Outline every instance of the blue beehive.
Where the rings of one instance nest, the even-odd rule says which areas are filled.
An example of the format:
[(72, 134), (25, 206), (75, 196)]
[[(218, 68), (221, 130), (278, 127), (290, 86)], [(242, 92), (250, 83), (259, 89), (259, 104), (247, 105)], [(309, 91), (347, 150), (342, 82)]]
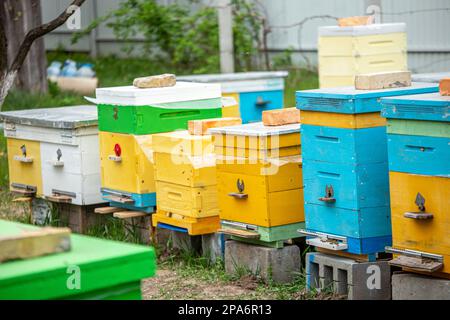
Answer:
[(391, 244), (391, 232), (387, 143), (385, 123), (380, 115), (380, 98), (385, 97), (412, 94), (421, 94), (438, 91), (437, 85), (429, 83), (413, 83), (412, 87), (378, 90), (357, 90), (352, 87), (345, 87), (300, 91), (296, 93), (297, 106), (301, 111), (302, 124), (301, 129), (305, 206), (306, 233), (308, 237), (307, 242), (312, 245), (335, 250), (340, 250), (355, 254), (366, 254), (372, 260), (377, 252), (384, 252), (384, 247)]

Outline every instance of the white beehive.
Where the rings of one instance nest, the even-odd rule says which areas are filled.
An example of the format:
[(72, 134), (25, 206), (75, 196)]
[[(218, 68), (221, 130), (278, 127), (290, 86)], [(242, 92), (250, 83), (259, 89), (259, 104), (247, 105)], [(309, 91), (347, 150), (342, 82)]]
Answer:
[[(75, 106), (71, 107), (26, 110), (0, 113), (1, 117), (4, 121), (4, 131), (7, 139), (19, 141), (34, 141), (39, 143), (41, 174), (37, 179), (41, 179), (42, 190), (38, 195), (53, 201), (67, 202), (78, 205), (89, 205), (104, 202), (101, 197), (99, 143), (98, 137), (97, 116), (96, 106)], [(13, 172), (10, 165), (10, 176), (16, 176)], [(39, 185), (38, 181), (33, 185)]]

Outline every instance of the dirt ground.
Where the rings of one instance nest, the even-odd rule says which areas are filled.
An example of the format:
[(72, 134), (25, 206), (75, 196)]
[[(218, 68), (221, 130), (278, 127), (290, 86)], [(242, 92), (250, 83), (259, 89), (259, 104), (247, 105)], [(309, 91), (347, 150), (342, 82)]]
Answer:
[[(142, 297), (144, 300), (185, 299), (200, 300), (211, 299), (215, 300), (228, 299), (264, 299), (264, 296), (255, 291), (256, 283), (252, 290), (248, 284), (237, 282), (232, 284), (224, 283), (212, 283), (196, 278), (187, 279), (181, 276), (175, 271), (163, 269), (157, 271), (157, 275), (149, 279), (143, 280), (141, 288), (142, 292)], [(266, 296), (265, 299), (271, 299), (271, 296)]]

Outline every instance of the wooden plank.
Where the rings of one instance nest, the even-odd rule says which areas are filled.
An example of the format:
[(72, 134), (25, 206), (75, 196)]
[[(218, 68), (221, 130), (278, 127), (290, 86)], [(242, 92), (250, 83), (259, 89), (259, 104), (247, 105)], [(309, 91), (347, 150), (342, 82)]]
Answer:
[(389, 261), (389, 264), (395, 266), (402, 267), (418, 271), (431, 273), (439, 270), (443, 267), (443, 263), (438, 261), (424, 258), (420, 258), (405, 256), (399, 256)]
[(72, 198), (68, 196), (62, 195), (54, 195), (50, 196), (45, 196), (46, 199), (52, 202), (61, 203), (70, 203), (72, 202)]
[(262, 112), (262, 121), (265, 126), (276, 126), (289, 124), (300, 123), (300, 110), (296, 108), (285, 108), (281, 109), (269, 110)]
[(135, 202), (134, 200), (130, 198), (117, 196), (113, 195), (111, 195), (104, 197), (104, 198), (109, 200), (113, 202), (115, 202), (127, 204), (133, 204)]
[(12, 188), (12, 186), (10, 190), (11, 192), (11, 193), (20, 195), (26, 197), (31, 197), (36, 195), (36, 191), (30, 190), (20, 189)]
[(137, 211), (118, 211), (120, 212), (115, 212), (113, 213), (113, 217), (121, 219), (125, 219), (139, 217), (150, 215), (148, 213)]
[(450, 78), (443, 78), (445, 79), (441, 79), (439, 83), (439, 91), (441, 96), (450, 96)]
[(48, 227), (33, 231), (25, 231), (17, 235), (0, 236), (0, 262), (18, 259), (25, 259), (54, 253), (70, 251), (71, 246), (71, 241), (70, 237), (71, 231), (69, 228), (52, 228)]
[(366, 253), (365, 255), (360, 255), (347, 252), (331, 250), (329, 249), (319, 247), (315, 247), (315, 250), (322, 253), (335, 255), (348, 258), (354, 259), (355, 261), (362, 262), (367, 262), (369, 261), (369, 257)]
[(32, 200), (32, 198), (30, 197), (19, 197), (14, 199), (13, 198), (12, 202), (31, 202)]
[(259, 233), (244, 230), (234, 229), (222, 228), (217, 231), (217, 232), (226, 234), (240, 237), (250, 239), (259, 239), (260, 237)]
[(99, 208), (95, 208), (94, 211), (95, 213), (102, 214), (108, 214), (117, 212), (122, 211), (123, 211), (123, 208), (113, 207), (101, 207)]
[(350, 17), (338, 18), (338, 26), (342, 27), (353, 26), (365, 25), (369, 25), (374, 23), (374, 17), (372, 16), (354, 16)]
[(359, 90), (372, 90), (392, 88), (407, 87), (411, 86), (411, 72), (407, 71), (395, 71), (393, 72), (383, 72), (364, 74), (360, 74), (355, 76), (355, 88)]
[(233, 126), (242, 124), (241, 118), (235, 117), (229, 117), (225, 118), (216, 118), (200, 120), (192, 120), (188, 121), (188, 130), (191, 135), (204, 135), (208, 134), (208, 129), (212, 128), (229, 126)]

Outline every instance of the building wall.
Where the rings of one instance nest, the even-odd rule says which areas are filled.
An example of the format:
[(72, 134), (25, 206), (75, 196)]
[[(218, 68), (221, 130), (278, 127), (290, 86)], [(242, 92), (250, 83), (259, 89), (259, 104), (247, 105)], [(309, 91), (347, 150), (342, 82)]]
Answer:
[[(446, 0), (434, 0), (430, 1), (416, 0), (279, 0), (259, 0), (262, 10), (266, 13), (272, 31), (269, 35), (268, 46), (272, 55), (290, 49), (294, 51), (294, 61), (299, 64), (305, 64), (305, 56), (311, 65), (316, 63), (317, 37), (317, 30), (319, 26), (336, 24), (335, 20), (327, 16), (339, 17), (365, 14), (367, 6), (374, 3), (381, 5), (382, 15), (382, 22), (407, 22), (409, 68), (415, 72), (429, 72), (450, 70), (450, 38), (446, 30), (450, 30), (450, 2)], [(91, 52), (102, 55), (114, 53), (120, 54), (122, 44), (116, 40), (111, 30), (103, 24), (89, 36), (85, 37), (76, 44), (71, 44), (71, 31), (64, 26), (60, 28), (45, 38), (47, 48), (51, 50), (62, 48), (69, 50)], [(91, 0), (86, 2), (82, 8), (82, 27), (86, 27), (95, 16), (103, 16), (116, 7), (123, 0), (111, 0), (105, 1)], [(50, 20), (63, 10), (68, 4), (70, 0), (42, 0), (44, 21)], [(161, 3), (181, 2), (185, 0), (160, 0)], [(137, 46), (141, 39), (138, 35), (134, 40)], [(206, 4), (212, 4), (214, 0), (203, 0)]]

